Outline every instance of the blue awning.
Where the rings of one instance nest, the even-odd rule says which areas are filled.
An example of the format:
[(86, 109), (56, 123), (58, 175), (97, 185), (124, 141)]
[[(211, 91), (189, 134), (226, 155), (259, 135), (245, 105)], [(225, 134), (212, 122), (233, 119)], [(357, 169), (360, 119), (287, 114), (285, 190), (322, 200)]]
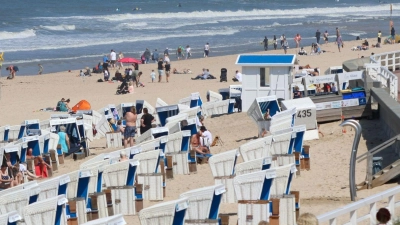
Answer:
[(237, 65), (246, 66), (293, 66), (295, 62), (296, 58), (296, 55), (250, 55), (244, 54), (246, 55), (239, 55), (236, 62)]

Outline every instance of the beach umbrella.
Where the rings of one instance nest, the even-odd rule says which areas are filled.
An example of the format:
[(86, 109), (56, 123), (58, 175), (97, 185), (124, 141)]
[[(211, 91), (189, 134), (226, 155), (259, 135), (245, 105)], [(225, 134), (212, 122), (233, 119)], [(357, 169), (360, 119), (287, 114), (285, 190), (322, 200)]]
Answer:
[(142, 63), (141, 60), (139, 60), (134, 58), (124, 57), (126, 58), (119, 59), (118, 62), (127, 63), (135, 63), (140, 64)]

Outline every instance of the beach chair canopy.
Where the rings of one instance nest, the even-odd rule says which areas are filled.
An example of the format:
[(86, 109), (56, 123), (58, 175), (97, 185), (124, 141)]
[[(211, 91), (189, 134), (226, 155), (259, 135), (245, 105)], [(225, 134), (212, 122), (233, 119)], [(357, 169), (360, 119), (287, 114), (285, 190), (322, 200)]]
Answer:
[(210, 91), (208, 91), (207, 94), (207, 98), (208, 102), (211, 102), (222, 101), (223, 99), (222, 95), (216, 92)]
[(184, 224), (184, 220), (186, 212), (188, 205), (188, 198), (182, 198), (177, 200), (162, 203), (143, 209), (139, 213), (139, 217), (141, 225), (152, 225), (156, 224), (171, 225), (180, 225)]
[(79, 101), (76, 105), (72, 107), (72, 111), (76, 113), (79, 110), (91, 110), (91, 104), (86, 100), (83, 100)]
[(238, 149), (234, 149), (234, 150), (227, 151), (222, 153), (216, 154), (209, 158), (209, 163), (212, 173), (214, 177), (222, 177), (231, 176), (235, 174), (235, 167), (237, 159), (238, 158), (236, 157), (240, 155)]
[(270, 151), (273, 138), (271, 135), (266, 137), (257, 139), (244, 144), (239, 147), (240, 153), (241, 154), (244, 161), (249, 161), (262, 158), (269, 156), (272, 156), (271, 149)]
[(189, 191), (180, 195), (180, 198), (188, 198), (188, 207), (186, 215), (186, 219), (193, 220), (204, 220), (209, 219), (214, 220), (218, 219), (219, 209), (222, 197), (222, 194), (226, 192), (225, 187), (222, 183), (218, 185), (201, 188)]
[(160, 124), (163, 126), (166, 124), (166, 119), (172, 116), (178, 115), (179, 111), (178, 105), (171, 105), (167, 106), (164, 106), (155, 108), (158, 115)]
[(11, 212), (0, 215), (0, 224), (3, 225), (12, 225), (17, 224), (17, 221), (22, 220), (22, 218), (20, 214), (16, 211), (11, 211)]
[(32, 204), (27, 206), (23, 209), (24, 217), (26, 224), (66, 224), (66, 217), (64, 207), (68, 201), (65, 195), (57, 195), (59, 196), (52, 197)]
[(67, 189), (69, 181), (70, 183), (70, 179), (69, 175), (62, 175), (37, 183), (40, 188), (40, 192), (38, 197), (38, 201), (41, 201), (49, 198), (58, 196), (59, 195), (66, 195), (67, 193)]
[(268, 169), (271, 168), (272, 158), (271, 156), (267, 156), (269, 157), (260, 158), (238, 164), (235, 166), (236, 175), (241, 175)]
[(240, 200), (269, 200), (271, 193), (271, 189), (274, 179), (277, 175), (275, 169), (270, 169), (236, 176), (234, 179), (234, 187), (237, 199)]
[(276, 113), (280, 112), (280, 108), (278, 103), (277, 98), (274, 94), (270, 96), (261, 97), (257, 97), (249, 108), (247, 112), (247, 114), (257, 125), (257, 121), (264, 120), (264, 115), (269, 109), (269, 113), (271, 117), (275, 115)]
[(122, 214), (117, 214), (119, 215), (115, 215), (107, 217), (94, 220), (88, 222), (81, 225), (83, 225), (119, 225), (123, 225), (127, 224)]

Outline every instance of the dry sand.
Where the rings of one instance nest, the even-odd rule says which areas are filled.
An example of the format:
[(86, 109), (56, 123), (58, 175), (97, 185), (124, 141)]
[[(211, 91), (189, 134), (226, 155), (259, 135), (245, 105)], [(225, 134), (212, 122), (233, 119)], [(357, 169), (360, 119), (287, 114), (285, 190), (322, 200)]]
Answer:
[[(237, 55), (177, 61), (173, 61), (171, 67), (179, 69), (189, 68), (195, 73), (190, 75), (184, 74), (172, 75), (169, 83), (151, 83), (150, 74), (152, 69), (156, 70), (156, 64), (139, 65), (143, 74), (141, 81), (147, 86), (143, 88), (136, 88), (134, 94), (120, 95), (115, 95), (116, 89), (119, 83), (96, 82), (103, 75), (95, 74), (84, 79), (77, 77), (78, 71), (54, 73), (37, 76), (18, 76), (13, 80), (7, 80), (1, 77), (0, 126), (20, 124), (24, 119), (48, 119), (51, 113), (37, 110), (47, 107), (54, 107), (62, 97), (71, 99), (71, 107), (81, 99), (87, 99), (91, 104), (93, 109), (97, 110), (108, 104), (116, 104), (143, 99), (154, 105), (157, 97), (161, 98), (169, 104), (177, 103), (179, 99), (187, 96), (193, 92), (199, 92), (205, 101), (207, 90), (217, 91), (221, 88), (225, 88), (234, 83), (230, 80), (234, 76), (234, 71), (241, 68), (235, 65)], [(350, 153), (354, 132), (349, 130), (346, 134), (342, 133), (338, 122), (321, 124), (321, 130), (326, 135), (318, 140), (305, 142), (311, 146), (311, 170), (302, 172), (293, 182), (292, 189), (300, 191), (301, 201), (301, 212), (311, 212), (317, 215), (350, 203), (348, 183), (348, 173)], [(245, 113), (236, 113), (219, 117), (206, 119), (205, 123), (208, 129), (215, 135), (219, 135), (224, 142), (223, 146), (212, 147), (213, 154), (237, 148), (242, 144), (253, 139), (257, 135), (256, 126)], [(399, 45), (385, 45), (381, 48), (364, 51), (350, 51), (351, 47), (360, 45), (361, 41), (345, 42), (345, 46), (340, 54), (335, 43), (324, 44), (321, 49), (329, 51), (321, 55), (305, 56), (298, 56), (301, 65), (309, 64), (313, 67), (320, 67), (323, 72), (330, 66), (336, 66), (341, 65), (343, 61), (363, 56), (368, 57), (372, 52), (377, 53), (399, 50)], [(167, 180), (166, 200), (176, 199), (180, 194), (189, 190), (215, 184), (208, 165), (199, 165), (197, 174), (175, 176), (174, 180)], [(365, 119), (361, 121), (364, 130), (358, 154), (364, 153), (369, 149), (387, 139), (381, 136), (379, 121)], [(219, 77), (221, 68), (228, 68), (228, 82), (221, 83), (217, 80), (193, 80), (189, 78), (201, 73), (202, 68), (208, 68), (214, 76)], [(59, 175), (79, 168), (80, 161), (74, 161), (68, 158), (55, 175)], [(96, 154), (112, 151), (116, 149), (105, 149), (105, 139), (91, 142), (91, 152)], [(387, 184), (380, 187), (369, 190), (358, 191), (358, 198), (364, 198), (398, 184)], [(358, 163), (356, 173), (357, 183), (362, 182), (365, 177), (365, 163)], [(221, 212), (237, 212), (236, 204), (222, 204)], [(138, 224), (138, 216), (126, 216), (128, 224)], [(284, 50), (257, 52), (256, 54), (282, 54)], [(155, 204), (155, 202), (144, 201), (145, 207)], [(296, 49), (289, 49), (288, 54), (294, 54)], [(116, 70), (111, 70), (112, 76)]]

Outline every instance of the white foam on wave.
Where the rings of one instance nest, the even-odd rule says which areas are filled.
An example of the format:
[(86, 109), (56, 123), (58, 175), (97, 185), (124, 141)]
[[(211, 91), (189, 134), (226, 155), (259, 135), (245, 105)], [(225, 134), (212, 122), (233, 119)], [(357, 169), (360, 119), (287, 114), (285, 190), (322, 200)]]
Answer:
[[(281, 18), (290, 17), (294, 15), (311, 16), (337, 16), (340, 12), (340, 16), (350, 15), (364, 15), (374, 13), (383, 14), (389, 10), (389, 4), (382, 4), (372, 7), (357, 6), (347, 7), (332, 7), (318, 8), (316, 7), (280, 10), (261, 9), (230, 11), (231, 10), (223, 11), (214, 11), (210, 10), (204, 11), (182, 12), (151, 13), (130, 13), (101, 16), (82, 16), (60, 17), (37, 17), (33, 19), (55, 20), (62, 19), (92, 20), (94, 19), (98, 20), (119, 21), (129, 21), (155, 19), (169, 20), (172, 19), (204, 19), (227, 18), (227, 17), (234, 18), (241, 18), (267, 16), (280, 16)], [(392, 7), (395, 9), (400, 7), (400, 3), (395, 3)], [(325, 13), (329, 11), (329, 14)]]
[(0, 34), (0, 40), (15, 39), (19, 39), (32, 37), (36, 36), (35, 31), (32, 29), (27, 29), (19, 32), (15, 32), (1, 31)]
[[(89, 43), (86, 38), (78, 41), (68, 40), (58, 40), (55, 42), (43, 45), (32, 47), (19, 48), (18, 46), (10, 47), (10, 49), (2, 49), (2, 51), (11, 52), (25, 51), (48, 50), (62, 49), (71, 48), (79, 48), (91, 46), (104, 45), (113, 45), (121, 43), (131, 43), (145, 40), (148, 41), (160, 40), (169, 38), (173, 38), (196, 37), (203, 36), (232, 35), (240, 31), (237, 29), (224, 29), (220, 30), (208, 30), (204, 31), (200, 29), (198, 33), (178, 33), (167, 35), (154, 36), (150, 37), (139, 36), (125, 37), (121, 37), (117, 39), (114, 37), (110, 38), (106, 38), (92, 39)], [(61, 41), (64, 44), (60, 44)]]
[(360, 31), (356, 31), (354, 32), (346, 33), (349, 35), (357, 37), (357, 36), (361, 36), (367, 34), (366, 32)]
[(121, 23), (116, 26), (115, 29), (120, 30), (133, 29), (131, 30), (136, 29), (143, 29), (147, 27), (145, 26), (149, 25), (145, 22), (139, 22), (137, 23)]
[(39, 27), (42, 29), (53, 31), (69, 31), (74, 30), (76, 29), (75, 25), (62, 25), (48, 26), (40, 25)]

